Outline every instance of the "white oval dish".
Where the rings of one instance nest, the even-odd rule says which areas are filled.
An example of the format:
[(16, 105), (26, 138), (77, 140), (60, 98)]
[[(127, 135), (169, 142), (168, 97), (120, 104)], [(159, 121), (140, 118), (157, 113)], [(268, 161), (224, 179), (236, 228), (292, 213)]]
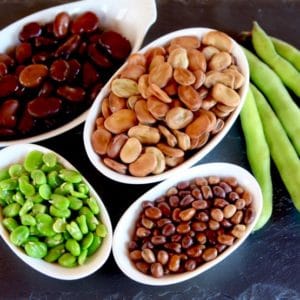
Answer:
[[(221, 141), (231, 128), (238, 116), (244, 103), (249, 84), (249, 68), (247, 60), (240, 46), (233, 40), (233, 47), (232, 54), (236, 57), (238, 66), (245, 77), (245, 83), (239, 92), (241, 99), (240, 103), (232, 114), (228, 118), (222, 131), (217, 134), (201, 149), (188, 159), (178, 166), (162, 173), (158, 175), (153, 175), (145, 177), (136, 177), (129, 175), (124, 175), (116, 172), (106, 166), (102, 161), (98, 154), (94, 150), (91, 141), (91, 137), (95, 127), (95, 123), (97, 118), (100, 113), (101, 103), (110, 90), (110, 83), (115, 76), (113, 76), (107, 84), (103, 88), (95, 100), (88, 114), (84, 128), (84, 143), (87, 154), (90, 160), (95, 167), (100, 172), (106, 176), (116, 181), (131, 184), (146, 184), (161, 181), (167, 178), (181, 174), (182, 171), (192, 166), (210, 152)], [(145, 53), (149, 48), (166, 45), (172, 38), (189, 35), (195, 35), (200, 38), (205, 34), (214, 29), (206, 28), (188, 28), (169, 33), (157, 39), (138, 52)]]
[[(19, 43), (18, 35), (24, 25), (31, 22), (38, 22), (42, 24), (53, 21), (56, 15), (62, 11), (66, 11), (72, 16), (88, 11), (92, 11), (100, 18), (101, 26), (107, 28), (114, 30), (120, 33), (128, 39), (132, 46), (132, 52), (137, 51), (140, 47), (147, 32), (151, 25), (155, 22), (157, 14), (156, 9), (156, 4), (155, 0), (123, 0), (119, 1), (115, 0), (103, 0), (99, 1), (91, 0), (84, 0), (56, 6), (39, 11), (21, 19), (4, 28), (0, 32), (0, 37), (1, 41), (0, 48), (0, 53), (4, 53), (9, 49)], [(87, 111), (66, 124), (56, 129), (40, 134), (28, 138), (4, 141), (0, 141), (0, 147), (20, 143), (31, 143), (41, 141), (61, 134), (83, 123), (87, 116)]]
[[(160, 286), (178, 283), (192, 278), (208, 270), (223, 260), (238, 248), (246, 239), (253, 229), (257, 221), (262, 209), (262, 195), (261, 190), (255, 178), (246, 170), (238, 166), (227, 163), (211, 163), (198, 166), (181, 172), (180, 176), (175, 176), (159, 184), (137, 199), (125, 212), (122, 216), (117, 225), (114, 232), (112, 251), (116, 262), (125, 275), (134, 280), (143, 284)], [(137, 270), (131, 261), (128, 254), (128, 244), (131, 239), (137, 218), (142, 209), (142, 202), (146, 200), (153, 201), (164, 194), (171, 187), (182, 181), (189, 180), (198, 177), (206, 177), (212, 175), (223, 177), (232, 176), (237, 178), (239, 184), (250, 192), (253, 197), (253, 206), (256, 212), (255, 220), (248, 226), (244, 236), (238, 240), (215, 259), (200, 266), (193, 271), (179, 274), (166, 275), (160, 278), (155, 278), (149, 275), (146, 275)]]
[[(106, 227), (108, 233), (106, 237), (104, 238), (100, 247), (83, 265), (72, 268), (66, 268), (54, 263), (49, 263), (43, 260), (32, 258), (26, 255), (21, 249), (10, 242), (8, 231), (2, 226), (2, 218), (1, 207), (0, 210), (0, 235), (13, 252), (22, 260), (32, 268), (46, 275), (57, 279), (68, 280), (73, 280), (82, 278), (92, 274), (100, 268), (106, 261), (110, 255), (112, 243), (112, 228), (109, 215), (102, 201), (93, 188), (84, 177), (83, 180), (89, 186), (91, 195), (97, 200), (101, 213), (101, 220)], [(0, 151), (0, 169), (6, 168), (12, 164), (19, 162), (23, 162), (26, 154), (33, 150), (38, 150), (44, 153), (51, 152), (56, 154), (59, 162), (67, 168), (77, 170), (69, 162), (57, 153), (47, 148), (32, 144), (20, 144), (7, 147)]]

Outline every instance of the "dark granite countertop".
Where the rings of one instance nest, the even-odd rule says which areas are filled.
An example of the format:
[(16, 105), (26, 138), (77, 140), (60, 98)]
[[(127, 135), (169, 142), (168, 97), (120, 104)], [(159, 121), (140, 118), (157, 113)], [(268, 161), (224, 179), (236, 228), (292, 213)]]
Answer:
[[(145, 286), (134, 282), (121, 273), (114, 261), (112, 255), (100, 270), (87, 278), (70, 282), (51, 279), (32, 269), (15, 256), (0, 238), (0, 299), (152, 299), (300, 299), (300, 215), (294, 207), (274, 166), (272, 167), (274, 190), (274, 211), (270, 222), (260, 231), (251, 235), (243, 245), (227, 259), (203, 274), (180, 284), (162, 287)], [(157, 0), (158, 17), (156, 22), (149, 31), (145, 39), (144, 45), (161, 35), (177, 29), (196, 26), (210, 27), (222, 30), (234, 36), (244, 30), (250, 30), (252, 21), (256, 20), (271, 34), (300, 47), (299, 33), (300, 21), (300, 0)], [(82, 172), (95, 188), (104, 202), (110, 214), (114, 226), (129, 204), (155, 184), (131, 186), (129, 190), (127, 185), (114, 182), (99, 174), (89, 161), (85, 153), (82, 136), (83, 127), (82, 125), (62, 135), (39, 143), (56, 151), (64, 156)], [(232, 162), (249, 169), (246, 157), (245, 146), (239, 119), (221, 143), (199, 163), (210, 162)], [(63, 0), (0, 0), (0, 29), (19, 18), (41, 9), (69, 1)]]

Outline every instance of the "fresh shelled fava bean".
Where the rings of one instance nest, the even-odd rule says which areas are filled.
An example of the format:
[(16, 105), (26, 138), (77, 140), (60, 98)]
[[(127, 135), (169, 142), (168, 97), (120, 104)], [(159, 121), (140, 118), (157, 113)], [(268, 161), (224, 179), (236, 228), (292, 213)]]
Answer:
[(32, 257), (42, 259), (48, 262), (57, 263), (66, 267), (72, 267), (83, 264), (87, 258), (96, 252), (107, 234), (107, 229), (99, 218), (100, 211), (97, 201), (90, 193), (90, 189), (79, 172), (74, 170), (64, 168), (59, 162), (55, 154), (50, 152), (45, 153), (35, 150), (26, 155), (24, 163), (13, 164), (6, 169), (0, 170), (0, 195), (3, 218), (3, 225), (9, 233), (11, 242), (15, 245), (21, 247), (26, 254)]

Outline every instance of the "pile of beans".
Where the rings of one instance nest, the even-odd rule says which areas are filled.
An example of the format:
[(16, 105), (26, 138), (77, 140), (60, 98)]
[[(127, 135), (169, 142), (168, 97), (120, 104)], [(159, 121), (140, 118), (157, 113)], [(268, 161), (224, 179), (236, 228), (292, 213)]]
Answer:
[(128, 247), (130, 258), (139, 271), (157, 277), (161, 277), (168, 274), (180, 273), (194, 270), (199, 266), (214, 259), (245, 234), (248, 225), (254, 221), (256, 212), (253, 207), (251, 194), (238, 184), (237, 180), (233, 177), (223, 178), (216, 176), (211, 176), (207, 178), (200, 177), (192, 181), (179, 182), (176, 186), (169, 188), (166, 194), (153, 201), (143, 201), (142, 210), (136, 223), (134, 233)]
[(42, 25), (36, 22), (26, 24), (19, 33), (20, 43), (10, 52), (6, 54), (0, 54), (0, 139), (4, 140), (20, 138), (42, 133), (60, 126), (77, 117), (89, 107), (104, 84), (124, 61), (131, 51), (131, 46), (128, 40), (115, 31), (102, 31), (100, 20), (93, 12), (86, 12), (73, 18), (65, 12), (60, 12), (55, 18), (53, 22)]
[(83, 181), (81, 174), (74, 170), (66, 169), (57, 161), (57, 156), (50, 152), (45, 154), (35, 150), (28, 153), (22, 165), (18, 163), (0, 171), (0, 206), (2, 206), (3, 222), (4, 227), (9, 231), (10, 241), (15, 245), (20, 247), (31, 257), (43, 259), (48, 262), (56, 262), (65, 267), (72, 267), (83, 264), (87, 258), (97, 251), (107, 233), (106, 227), (99, 219), (100, 210), (97, 201), (89, 194), (89, 188)]
[(101, 112), (96, 122), (96, 128), (92, 136), (92, 144), (95, 152), (100, 155), (105, 165), (120, 173), (141, 177), (160, 174), (166, 170), (177, 166), (194, 153), (196, 149), (204, 147), (209, 140), (222, 130), (227, 119), (240, 103), (239, 89), (244, 85), (244, 78), (232, 53), (233, 45), (232, 41), (226, 34), (216, 31), (211, 31), (200, 39), (196, 36), (185, 36), (174, 38), (165, 46), (152, 48), (144, 53), (134, 53), (128, 59), (126, 65), (111, 83), (111, 90), (101, 103)]

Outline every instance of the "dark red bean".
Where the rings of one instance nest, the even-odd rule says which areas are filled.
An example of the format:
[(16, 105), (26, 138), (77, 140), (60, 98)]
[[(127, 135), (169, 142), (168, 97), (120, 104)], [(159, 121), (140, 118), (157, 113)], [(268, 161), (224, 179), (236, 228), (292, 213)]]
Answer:
[(6, 64), (2, 63), (0, 63), (0, 77), (1, 77), (5, 76), (8, 72), (8, 68), (7, 68)]
[(68, 62), (62, 59), (58, 59), (53, 62), (50, 68), (50, 75), (53, 80), (60, 82), (65, 81), (68, 77), (69, 72), (70, 68)]
[(32, 55), (32, 47), (30, 43), (28, 43), (24, 42), (16, 46), (15, 52), (15, 56), (18, 63), (21, 64), (22, 64), (30, 59)]
[(96, 33), (91, 34), (88, 39), (89, 41), (89, 43), (99, 43), (100, 38), (102, 33), (98, 32), (94, 32)]
[(168, 217), (170, 217), (171, 213), (171, 210), (169, 205), (166, 202), (162, 202), (157, 205), (157, 206), (161, 211), (163, 216)]
[(27, 66), (21, 71), (21, 72), (19, 76), (19, 82), (24, 86), (28, 88), (33, 88), (38, 86), (48, 74), (48, 69), (46, 65), (40, 64), (32, 64)]
[(11, 95), (17, 90), (18, 86), (18, 81), (16, 77), (12, 75), (6, 75), (1, 78), (0, 79), (0, 97), (7, 97)]
[(102, 82), (98, 82), (100, 83), (95, 84), (92, 89), (90, 95), (90, 100), (93, 101), (94, 101), (94, 98), (95, 100), (97, 96), (100, 92), (103, 87), (104, 84)]
[(82, 55), (82, 57), (86, 55), (87, 51), (87, 46), (88, 46), (87, 42), (82, 41), (77, 50), (77, 52), (81, 57)]
[(83, 65), (83, 71), (82, 78), (84, 87), (89, 87), (98, 81), (100, 74), (92, 64), (88, 62), (85, 62)]
[(13, 59), (8, 55), (3, 53), (1, 53), (0, 56), (0, 63), (4, 63), (7, 67), (8, 68), (9, 68), (13, 67), (15, 63)]
[(10, 99), (3, 102), (0, 107), (0, 124), (1, 128), (2, 126), (6, 128), (14, 128), (16, 125), (17, 120), (16, 115), (19, 107), (19, 103), (18, 101), (13, 99)]
[(111, 67), (112, 65), (112, 61), (106, 56), (98, 49), (97, 48), (96, 44), (90, 44), (88, 47), (88, 54), (89, 56), (97, 66), (101, 67), (106, 69)]
[(68, 32), (71, 19), (68, 13), (64, 12), (60, 12), (62, 13), (57, 14), (53, 23), (53, 33), (56, 38), (62, 38), (66, 36)]
[(0, 136), (2, 137), (6, 137), (15, 135), (15, 130), (8, 128), (0, 128)]
[(25, 42), (35, 37), (37, 37), (41, 35), (42, 31), (41, 25), (36, 22), (32, 22), (30, 23), (29, 23), (24, 26), (19, 34), (19, 38), (21, 42)]
[(34, 40), (34, 44), (36, 48), (46, 47), (50, 47), (56, 45), (57, 43), (57, 41), (51, 38), (46, 38), (48, 37), (39, 36), (41, 37), (36, 37)]
[(29, 113), (27, 109), (26, 109), (21, 116), (18, 126), (18, 130), (23, 134), (27, 134), (29, 132), (35, 127), (36, 121)]
[(155, 235), (157, 236), (153, 236), (151, 239), (151, 243), (154, 245), (161, 245), (165, 243), (166, 241), (166, 237), (162, 235)]
[(57, 94), (68, 100), (72, 102), (79, 102), (84, 100), (85, 96), (86, 93), (84, 89), (79, 87), (73, 87), (66, 85), (62, 86), (57, 89)]
[(53, 55), (51, 52), (47, 51), (41, 51), (32, 56), (32, 60), (31, 60), (33, 64), (43, 64), (50, 61)]
[(193, 241), (192, 237), (191, 237), (187, 235), (188, 236), (185, 236), (183, 237), (181, 242), (182, 248), (186, 249), (192, 246), (193, 242)]
[(77, 78), (79, 74), (81, 69), (81, 65), (77, 59), (72, 59), (68, 61), (69, 69), (68, 76), (67, 74), (67, 79), (69, 82), (73, 82)]
[(55, 57), (63, 57), (67, 58), (77, 49), (80, 44), (81, 38), (79, 35), (73, 35), (64, 43), (57, 49), (55, 53)]
[(131, 49), (131, 45), (129, 41), (121, 35), (119, 33), (112, 31), (105, 31), (101, 36), (99, 42), (108, 52), (112, 57), (116, 59), (121, 60), (125, 59), (130, 53)]
[(44, 82), (38, 94), (38, 96), (40, 96), (49, 97), (54, 90), (54, 86), (53, 85), (50, 81), (45, 81), (47, 82)]
[(217, 232), (213, 230), (208, 230), (205, 232), (206, 236), (206, 237), (208, 241), (211, 245), (215, 245), (217, 241)]
[(38, 97), (28, 103), (27, 109), (30, 115), (36, 118), (44, 118), (56, 114), (60, 111), (62, 102), (59, 98), (53, 97)]
[(89, 11), (82, 14), (77, 17), (76, 17), (71, 26), (71, 30), (73, 34), (79, 34), (85, 32), (85, 33), (89, 33), (94, 31), (98, 28), (99, 24), (99, 20), (97, 16), (92, 12)]

